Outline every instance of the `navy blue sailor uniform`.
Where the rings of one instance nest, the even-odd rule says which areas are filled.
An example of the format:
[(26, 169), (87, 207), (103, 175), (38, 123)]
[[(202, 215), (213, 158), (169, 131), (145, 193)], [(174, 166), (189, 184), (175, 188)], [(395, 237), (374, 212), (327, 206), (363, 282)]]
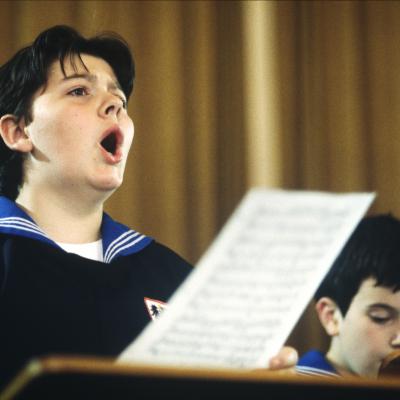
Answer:
[[(165, 303), (191, 270), (191, 265), (171, 250), (147, 236), (142, 235), (115, 221), (104, 213), (101, 228), (104, 262), (94, 261), (63, 250), (45, 234), (29, 216), (12, 201), (0, 195), (0, 385), (13, 376), (30, 358), (52, 354), (72, 354), (79, 355), (116, 356), (137, 336), (151, 319), (151, 309), (156, 315), (162, 307), (156, 309), (156, 305)], [(151, 308), (146, 302), (153, 301)]]

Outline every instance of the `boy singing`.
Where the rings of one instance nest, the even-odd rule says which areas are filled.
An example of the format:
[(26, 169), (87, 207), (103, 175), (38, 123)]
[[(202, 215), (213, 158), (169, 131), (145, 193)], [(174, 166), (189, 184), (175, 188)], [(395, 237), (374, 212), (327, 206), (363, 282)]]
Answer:
[[(66, 354), (95, 355), (115, 357), (137, 336), (148, 322), (159, 313), (166, 301), (191, 270), (190, 265), (171, 250), (152, 239), (117, 222), (103, 212), (103, 204), (122, 183), (125, 165), (134, 134), (134, 125), (127, 111), (127, 102), (132, 91), (134, 78), (134, 62), (129, 48), (123, 39), (115, 35), (99, 36), (87, 39), (70, 27), (56, 26), (41, 33), (31, 45), (20, 50), (0, 70), (0, 381), (4, 383), (31, 358), (48, 354)], [(296, 353), (285, 348), (272, 362), (272, 366), (283, 367), (294, 365)]]

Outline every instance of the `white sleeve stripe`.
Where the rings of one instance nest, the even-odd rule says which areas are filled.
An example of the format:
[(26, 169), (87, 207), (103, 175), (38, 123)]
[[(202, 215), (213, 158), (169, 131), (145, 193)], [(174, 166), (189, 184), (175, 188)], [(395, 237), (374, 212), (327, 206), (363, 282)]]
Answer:
[(296, 372), (301, 373), (308, 375), (328, 376), (336, 377), (341, 376), (336, 373), (329, 371), (324, 370), (312, 367), (304, 366), (296, 366)]

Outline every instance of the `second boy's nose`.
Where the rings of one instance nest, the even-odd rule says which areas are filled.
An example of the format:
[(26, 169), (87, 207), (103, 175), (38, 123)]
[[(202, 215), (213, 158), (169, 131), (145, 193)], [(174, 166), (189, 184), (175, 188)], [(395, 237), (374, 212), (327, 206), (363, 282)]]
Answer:
[(391, 340), (391, 346), (400, 348), (400, 329), (396, 331), (396, 332), (393, 336)]

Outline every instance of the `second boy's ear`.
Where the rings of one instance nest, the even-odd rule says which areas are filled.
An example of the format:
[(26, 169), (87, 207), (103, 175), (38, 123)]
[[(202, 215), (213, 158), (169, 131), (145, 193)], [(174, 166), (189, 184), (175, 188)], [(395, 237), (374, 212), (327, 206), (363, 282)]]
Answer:
[(321, 297), (317, 302), (315, 308), (318, 315), (320, 321), (325, 330), (329, 336), (338, 336), (340, 328), (340, 323), (342, 318), (341, 313), (338, 306), (335, 301), (328, 297)]
[(31, 151), (33, 146), (31, 141), (25, 130), (25, 123), (23, 117), (18, 121), (17, 117), (11, 114), (8, 114), (3, 116), (0, 120), (0, 134), (3, 140), (7, 146), (12, 150), (21, 152), (25, 153)]

